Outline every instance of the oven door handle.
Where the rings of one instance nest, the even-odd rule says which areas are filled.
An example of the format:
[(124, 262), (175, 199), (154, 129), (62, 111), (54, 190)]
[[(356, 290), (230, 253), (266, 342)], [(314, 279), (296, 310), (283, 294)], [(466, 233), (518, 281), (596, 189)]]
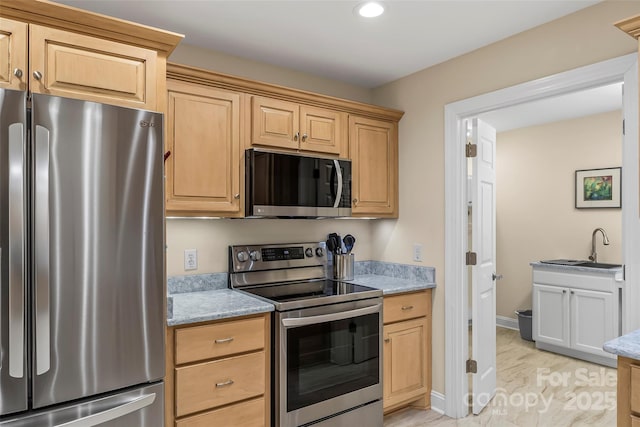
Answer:
[(297, 318), (290, 318), (282, 319), (282, 325), (285, 327), (298, 327), (308, 325), (323, 323), (361, 316), (374, 313), (381, 312), (382, 304), (377, 304), (372, 306), (346, 311), (322, 315)]

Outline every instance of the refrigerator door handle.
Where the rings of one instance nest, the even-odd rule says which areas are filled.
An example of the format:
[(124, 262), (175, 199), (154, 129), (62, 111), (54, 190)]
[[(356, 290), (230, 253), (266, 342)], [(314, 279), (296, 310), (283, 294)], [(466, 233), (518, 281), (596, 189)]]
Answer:
[(35, 251), (35, 320), (36, 374), (41, 375), (50, 370), (50, 311), (49, 266), (49, 244), (50, 240), (49, 219), (49, 149), (50, 131), (43, 126), (35, 125), (35, 163), (34, 196), (35, 202), (34, 217)]
[(24, 378), (25, 320), (25, 294), (24, 271), (24, 164), (24, 123), (14, 123), (8, 126), (9, 141), (8, 150), (8, 164), (9, 168), (8, 185), (9, 222), (8, 233), (8, 276), (9, 282), (8, 291), (9, 311), (8, 315), (9, 335), (9, 375), (14, 378)]
[(55, 427), (92, 427), (110, 421), (112, 421), (151, 405), (156, 400), (156, 393), (143, 395), (125, 404), (100, 412), (75, 420), (61, 424), (56, 424)]

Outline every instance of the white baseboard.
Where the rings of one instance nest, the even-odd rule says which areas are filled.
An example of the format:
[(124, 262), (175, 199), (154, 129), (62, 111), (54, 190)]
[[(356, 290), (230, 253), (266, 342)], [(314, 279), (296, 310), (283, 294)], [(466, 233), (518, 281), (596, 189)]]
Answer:
[(514, 330), (519, 330), (519, 326), (518, 321), (517, 319), (510, 318), (502, 316), (496, 316), (496, 326)]
[(432, 390), (431, 395), (431, 410), (440, 414), (444, 414), (445, 410), (445, 396), (441, 393)]

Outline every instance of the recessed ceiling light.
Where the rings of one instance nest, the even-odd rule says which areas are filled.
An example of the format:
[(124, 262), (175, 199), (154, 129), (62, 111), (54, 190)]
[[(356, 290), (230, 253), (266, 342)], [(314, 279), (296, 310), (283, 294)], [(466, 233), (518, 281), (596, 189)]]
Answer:
[(371, 18), (379, 16), (384, 13), (385, 9), (381, 2), (374, 1), (369, 1), (371, 2), (366, 2), (359, 4), (356, 8), (357, 13), (362, 17)]

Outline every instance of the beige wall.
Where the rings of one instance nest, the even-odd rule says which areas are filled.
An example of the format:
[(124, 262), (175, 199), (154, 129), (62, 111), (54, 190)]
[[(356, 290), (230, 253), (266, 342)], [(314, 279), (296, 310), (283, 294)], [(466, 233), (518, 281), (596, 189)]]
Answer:
[(187, 44), (181, 43), (171, 55), (168, 61), (202, 68), (218, 72), (283, 86), (367, 103), (371, 103), (372, 91), (369, 89), (333, 80), (299, 72), (284, 68), (245, 59), (219, 52), (215, 52)]
[(433, 314), (433, 389), (440, 393), (444, 392), (445, 353), (444, 348), (444, 287), (450, 285), (444, 276), (444, 228), (444, 106), (452, 102), (636, 51), (637, 42), (613, 26), (613, 22), (640, 13), (640, 2), (606, 1), (576, 13), (517, 35), (386, 85), (374, 91), (374, 103), (406, 111), (399, 127), (400, 199), (400, 219), (396, 221), (382, 221), (373, 224), (373, 240), (372, 259), (412, 264), (410, 246), (412, 242), (423, 243), (425, 264), (436, 267), (437, 288), (434, 293)]
[[(329, 220), (253, 219), (167, 219), (167, 276), (177, 275), (210, 273), (228, 271), (228, 246), (239, 244), (282, 243), (325, 241), (329, 233), (336, 232), (342, 236), (350, 233), (357, 239), (353, 251), (356, 261), (371, 260), (371, 220), (359, 219)], [(184, 249), (198, 249), (198, 269), (189, 271), (184, 270)]]
[(504, 132), (497, 135), (497, 271), (505, 277), (497, 284), (497, 315), (515, 318), (514, 310), (531, 308), (531, 262), (547, 259), (587, 259), (591, 251), (591, 236), (594, 229), (600, 227), (605, 229), (611, 242), (609, 246), (602, 246), (602, 235), (597, 235), (598, 262), (622, 263), (622, 215), (620, 209), (575, 209), (574, 179), (575, 170), (614, 167), (622, 166), (622, 111), (616, 111), (602, 114)]

